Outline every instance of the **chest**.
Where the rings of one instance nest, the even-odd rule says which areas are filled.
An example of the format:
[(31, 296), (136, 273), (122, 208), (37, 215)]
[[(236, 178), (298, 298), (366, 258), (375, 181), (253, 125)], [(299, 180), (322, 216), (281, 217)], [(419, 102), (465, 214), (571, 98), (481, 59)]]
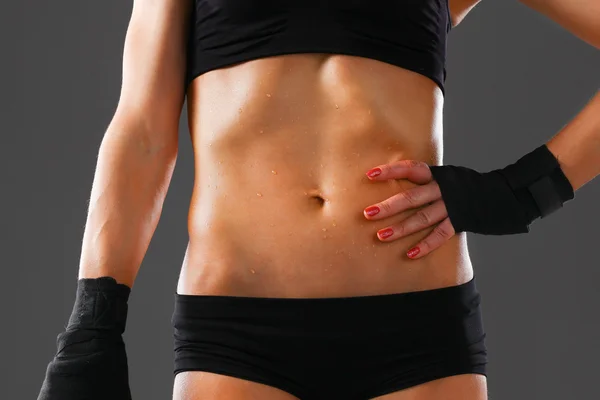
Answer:
[(314, 24), (326, 22), (347, 24), (376, 26), (381, 23), (385, 26), (401, 24), (409, 24), (420, 25), (435, 22), (447, 21), (448, 15), (448, 0), (284, 0), (195, 0), (196, 19), (204, 22), (217, 20), (225, 24), (232, 25), (250, 24), (271, 21), (297, 21), (308, 24)]

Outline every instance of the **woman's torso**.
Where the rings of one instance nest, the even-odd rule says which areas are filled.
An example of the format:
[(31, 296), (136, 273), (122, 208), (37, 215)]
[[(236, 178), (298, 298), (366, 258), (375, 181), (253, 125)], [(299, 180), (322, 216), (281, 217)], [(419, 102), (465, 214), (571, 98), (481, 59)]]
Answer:
[(399, 222), (418, 210), (413, 209), (383, 220), (369, 221), (363, 215), (363, 209), (415, 185), (406, 180), (371, 182), (364, 175), (370, 168), (396, 160), (407, 159), (421, 160), (433, 165), (442, 164), (443, 96), (441, 90), (431, 79), (412, 71), (369, 58), (318, 53), (285, 55), (259, 59), (204, 73), (191, 83), (188, 93), (188, 118), (195, 158), (195, 179), (188, 220), (190, 238), (177, 289), (178, 293), (270, 297), (339, 297), (406, 292), (455, 285), (468, 281), (473, 275), (464, 233), (455, 235), (440, 248), (418, 260), (408, 259), (406, 251), (432, 231), (433, 227), (388, 243), (381, 242), (376, 235), (377, 230)]

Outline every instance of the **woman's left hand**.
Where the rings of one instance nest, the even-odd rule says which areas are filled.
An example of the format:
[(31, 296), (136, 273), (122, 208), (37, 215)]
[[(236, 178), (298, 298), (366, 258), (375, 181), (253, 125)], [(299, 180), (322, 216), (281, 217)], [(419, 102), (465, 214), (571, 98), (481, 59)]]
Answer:
[(375, 167), (366, 173), (368, 178), (373, 181), (383, 181), (391, 179), (407, 179), (412, 182), (420, 185), (399, 193), (381, 202), (365, 208), (364, 215), (368, 220), (379, 220), (399, 213), (411, 208), (415, 208), (430, 204), (401, 222), (382, 229), (377, 232), (378, 239), (388, 242), (430, 227), (435, 225), (433, 231), (409, 250), (406, 255), (412, 259), (420, 258), (438, 248), (454, 235), (455, 231), (449, 219), (445, 204), (441, 196), (440, 188), (434, 179), (428, 165), (424, 162), (411, 160), (401, 160)]

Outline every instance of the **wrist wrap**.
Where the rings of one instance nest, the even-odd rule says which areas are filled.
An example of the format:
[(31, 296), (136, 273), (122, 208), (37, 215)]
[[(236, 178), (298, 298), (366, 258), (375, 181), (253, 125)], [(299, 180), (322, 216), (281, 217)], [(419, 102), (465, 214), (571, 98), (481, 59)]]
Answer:
[(128, 376), (127, 358), (122, 335), (124, 331), (127, 314), (127, 302), (131, 289), (123, 284), (119, 284), (111, 276), (92, 279), (78, 279), (76, 299), (66, 330), (57, 336), (57, 352), (54, 358), (48, 365), (38, 400), (131, 400)]
[(564, 203), (574, 198), (573, 188), (561, 169), (557, 159), (544, 144), (506, 167), (483, 173), (465, 167), (448, 165), (430, 166), (432, 174), (438, 184), (452, 224), (456, 232), (470, 231), (475, 233), (500, 235), (529, 232), (529, 226), (535, 219), (548, 216), (563, 206)]

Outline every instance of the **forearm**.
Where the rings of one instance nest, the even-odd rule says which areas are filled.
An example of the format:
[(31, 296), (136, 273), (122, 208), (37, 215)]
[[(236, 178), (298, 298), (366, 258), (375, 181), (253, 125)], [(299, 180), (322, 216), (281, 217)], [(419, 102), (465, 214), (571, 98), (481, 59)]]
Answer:
[(556, 156), (565, 175), (569, 180), (575, 191), (600, 173), (600, 90), (592, 98), (581, 111), (554, 136), (546, 144), (549, 150)]
[(141, 129), (113, 122), (107, 131), (100, 147), (83, 239), (81, 259), (79, 267), (79, 278), (94, 278), (102, 276), (110, 276), (132, 288), (139, 269), (157, 225), (175, 164), (177, 153), (177, 145), (176, 140), (168, 145), (158, 145), (151, 142)]

